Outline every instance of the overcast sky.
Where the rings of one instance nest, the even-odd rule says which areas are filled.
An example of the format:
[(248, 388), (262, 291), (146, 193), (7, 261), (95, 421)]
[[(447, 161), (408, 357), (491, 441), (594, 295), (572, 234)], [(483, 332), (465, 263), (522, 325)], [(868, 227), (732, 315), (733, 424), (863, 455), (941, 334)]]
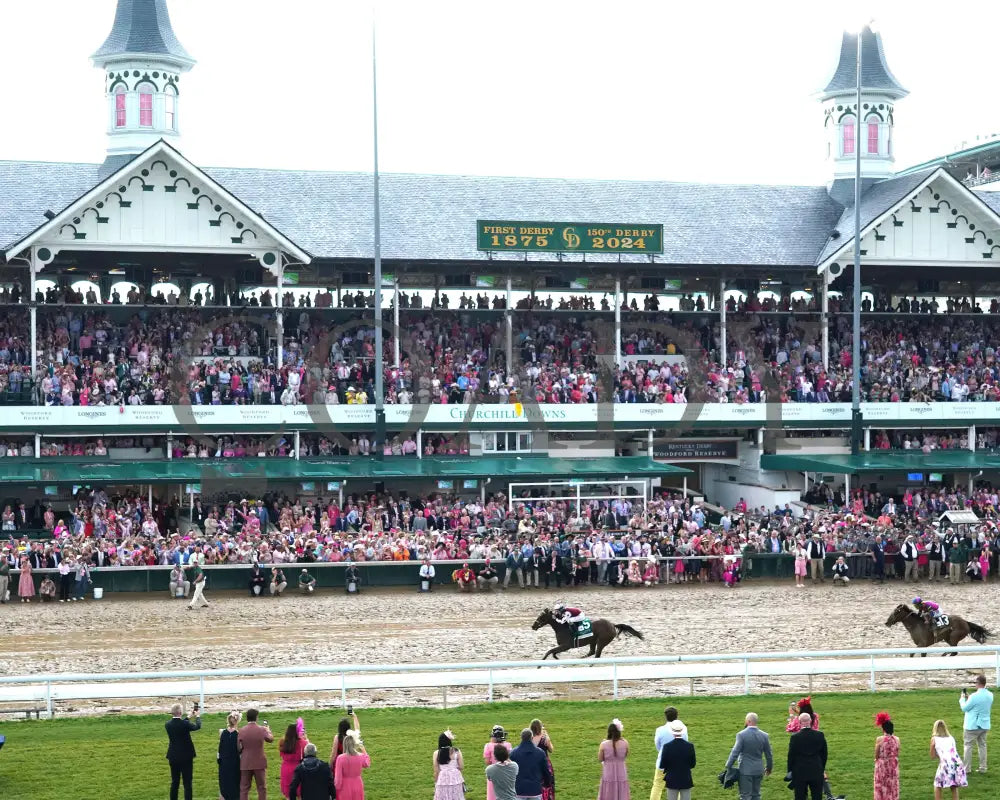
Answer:
[[(824, 183), (822, 113), (813, 95), (833, 70), (843, 29), (874, 17), (884, 39), (890, 68), (912, 95), (897, 105), (895, 141), (899, 168), (1000, 130), (990, 35), (1000, 31), (1000, 2), (966, 2), (958, 14), (931, 2), (634, 2), (378, 2), (380, 165), (383, 171), (677, 180), (700, 182)], [(168, 0), (174, 30), (198, 63), (181, 81), (181, 151), (204, 166), (245, 166), (367, 171), (371, 169), (371, 3), (324, 0)], [(0, 135), (0, 159), (100, 161), (105, 153), (103, 75), (88, 62), (111, 28), (116, 0), (0, 2), (0, 29), (4, 30), (4, 108), (8, 115)]]

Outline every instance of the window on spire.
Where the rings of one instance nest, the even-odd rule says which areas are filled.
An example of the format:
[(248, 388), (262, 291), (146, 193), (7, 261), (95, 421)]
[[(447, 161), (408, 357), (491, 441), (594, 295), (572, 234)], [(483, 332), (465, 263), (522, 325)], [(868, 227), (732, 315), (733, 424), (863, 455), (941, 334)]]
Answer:
[(877, 117), (870, 117), (867, 122), (867, 153), (873, 155), (878, 155), (879, 151), (879, 129), (880, 125)]
[(127, 122), (126, 111), (126, 89), (124, 85), (119, 84), (114, 90), (115, 106), (115, 127), (120, 128), (125, 127)]
[(139, 97), (139, 125), (142, 127), (152, 127), (153, 123), (153, 93), (156, 89), (152, 84), (146, 83), (138, 85), (137, 90)]
[(176, 90), (171, 86), (166, 86), (164, 93), (164, 103), (165, 129), (172, 131), (176, 131)]
[(843, 155), (855, 154), (855, 124), (853, 119), (846, 119), (842, 124), (842, 146)]

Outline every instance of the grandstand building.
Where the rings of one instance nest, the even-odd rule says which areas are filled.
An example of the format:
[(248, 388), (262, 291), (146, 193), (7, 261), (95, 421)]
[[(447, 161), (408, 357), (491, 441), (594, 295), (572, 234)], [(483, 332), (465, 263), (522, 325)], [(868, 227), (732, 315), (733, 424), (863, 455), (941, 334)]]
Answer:
[[(844, 35), (834, 69), (818, 96), (831, 179), (823, 186), (726, 185), (389, 174), (380, 179), (387, 369), (407, 363), (413, 384), (387, 404), (388, 438), (415, 441), (410, 457), (303, 453), (302, 441), (364, 438), (373, 428), (372, 353), (360, 355), (348, 399), (326, 403), (318, 386), (338, 379), (329, 341), (303, 345), (317, 327), (357, 337), (373, 327), (373, 194), (370, 174), (230, 168), (194, 164), (182, 154), (183, 86), (197, 78), (196, 64), (172, 30), (165, 0), (119, 0), (112, 30), (91, 60), (104, 74), (108, 151), (93, 163), (0, 161), (0, 300), (7, 336), (2, 352), (4, 399), (0, 435), (17, 456), (0, 461), (0, 478), (19, 499), (67, 497), (78, 485), (158, 485), (185, 497), (265, 486), (318, 495), (387, 488), (486, 493), (520, 482), (638, 479), (685, 487), (719, 504), (786, 505), (814, 488), (877, 483), (881, 488), (962, 484), (1000, 469), (1000, 460), (982, 446), (984, 431), (1000, 424), (1000, 400), (987, 391), (983, 403), (936, 402), (944, 365), (921, 394), (868, 376), (863, 410), (866, 452), (851, 457), (844, 436), (852, 417), (843, 386), (818, 403), (814, 375), (830, 380), (845, 364), (844, 334), (849, 332), (850, 263), (860, 248), (866, 325), (910, 332), (941, 321), (952, 304), (951, 327), (985, 326), (989, 341), (1000, 288), (988, 270), (1000, 261), (1000, 194), (989, 191), (1000, 144), (990, 141), (899, 172), (894, 157), (895, 113), (908, 93), (889, 67), (880, 33), (863, 30), (862, 109), (854, 104), (856, 36)], [(600, 377), (588, 403), (568, 388), (554, 404), (547, 388), (468, 400), (465, 388), (421, 398), (420, 383), (441, 364), (412, 352), (406, 335), (436, 316), (458, 331), (490, 329), (486, 372), (524, 375), (543, 354), (528, 342), (540, 325), (587, 332), (585, 353), (565, 360), (563, 378), (582, 365)], [(662, 226), (662, 253), (615, 247), (615, 252), (508, 251), (481, 245), (482, 219)], [(228, 381), (215, 404), (220, 369), (198, 390), (189, 379), (194, 368), (219, 360), (273, 371), (276, 389), (298, 388), (291, 400), (231, 402)], [(687, 373), (686, 403), (634, 402), (619, 376), (637, 363), (677, 366)], [(876, 448), (881, 436), (897, 440), (926, 431), (952, 437), (964, 447), (932, 451)], [(182, 314), (189, 329), (167, 344), (142, 333), (161, 314)], [(224, 457), (227, 441), (250, 436), (248, 456), (278, 447), (280, 458)], [(113, 372), (128, 393), (113, 387), (83, 402), (80, 386)], [(861, 148), (862, 230), (854, 230), (853, 184), (856, 149)], [(52, 389), (52, 377), (68, 364), (89, 374), (76, 387)], [(105, 343), (93, 328), (122, 328), (121, 341)], [(245, 337), (235, 344), (218, 331), (235, 325)], [(65, 444), (89, 442), (81, 457)], [(184, 349), (208, 335), (209, 348)]]

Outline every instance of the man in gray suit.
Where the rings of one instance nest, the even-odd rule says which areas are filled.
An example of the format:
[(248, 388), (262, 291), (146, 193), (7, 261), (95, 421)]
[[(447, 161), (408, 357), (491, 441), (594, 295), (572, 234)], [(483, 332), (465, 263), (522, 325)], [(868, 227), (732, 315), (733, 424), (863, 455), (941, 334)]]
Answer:
[(736, 740), (725, 766), (727, 771), (738, 761), (738, 783), (740, 800), (760, 800), (762, 779), (765, 775), (770, 775), (773, 767), (773, 759), (769, 736), (758, 728), (758, 715), (751, 712), (746, 715), (745, 728), (737, 734)]

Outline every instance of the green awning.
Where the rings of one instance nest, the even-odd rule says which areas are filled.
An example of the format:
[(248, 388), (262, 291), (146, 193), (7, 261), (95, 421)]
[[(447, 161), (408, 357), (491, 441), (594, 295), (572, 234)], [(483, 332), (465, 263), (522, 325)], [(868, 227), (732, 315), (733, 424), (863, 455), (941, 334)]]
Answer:
[(798, 455), (791, 454), (763, 455), (760, 460), (760, 467), (765, 470), (815, 472), (837, 474), (900, 472), (912, 473), (921, 472), (966, 472), (984, 470), (1000, 470), (1000, 454), (956, 449), (952, 450), (936, 450), (927, 455), (920, 451), (877, 451), (862, 453), (857, 455), (841, 454), (826, 455), (822, 454)]
[(691, 473), (687, 469), (652, 461), (644, 456), (588, 458), (516, 457), (435, 457), (421, 459), (393, 457), (380, 461), (370, 458), (311, 459), (268, 458), (231, 460), (211, 459), (184, 459), (125, 462), (90, 461), (53, 463), (42, 460), (0, 461), (0, 482), (11, 484), (106, 484), (199, 483), (203, 481), (237, 481), (246, 479), (279, 481), (348, 480), (383, 481), (444, 478), (467, 479), (492, 477), (500, 480), (547, 479), (647, 478)]

